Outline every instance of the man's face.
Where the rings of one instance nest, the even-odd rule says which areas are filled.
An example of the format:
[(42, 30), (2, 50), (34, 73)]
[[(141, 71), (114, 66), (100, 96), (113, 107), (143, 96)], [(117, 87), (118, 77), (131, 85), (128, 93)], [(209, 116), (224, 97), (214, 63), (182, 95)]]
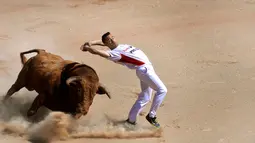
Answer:
[(110, 48), (114, 48), (117, 47), (117, 43), (113, 35), (109, 34), (106, 38), (106, 40), (104, 44)]

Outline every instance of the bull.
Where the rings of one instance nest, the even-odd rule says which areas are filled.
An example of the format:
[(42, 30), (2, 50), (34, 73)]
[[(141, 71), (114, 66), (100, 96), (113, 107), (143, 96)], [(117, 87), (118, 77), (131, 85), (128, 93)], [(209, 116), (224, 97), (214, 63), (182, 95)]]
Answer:
[[(30, 107), (27, 112), (28, 117), (35, 115), (38, 109), (43, 106), (53, 111), (59, 111), (71, 114), (74, 118), (78, 119), (82, 116), (87, 114), (91, 105), (96, 94), (106, 94), (111, 100), (111, 96), (104, 86), (99, 82), (99, 78), (95, 70), (91, 67), (85, 64), (80, 63), (64, 59), (58, 55), (47, 52), (43, 49), (34, 49), (27, 51), (20, 53), (21, 62), (23, 66), (15, 82), (7, 92), (4, 98), (4, 102), (15, 93), (24, 87), (29, 91), (36, 91), (38, 94), (33, 101)], [(36, 55), (28, 59), (24, 55), (30, 53), (37, 53)]]

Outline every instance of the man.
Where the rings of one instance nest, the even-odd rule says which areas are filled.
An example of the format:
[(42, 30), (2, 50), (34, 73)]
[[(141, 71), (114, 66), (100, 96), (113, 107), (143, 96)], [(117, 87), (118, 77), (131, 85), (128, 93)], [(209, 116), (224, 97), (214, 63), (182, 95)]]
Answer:
[[(130, 124), (135, 125), (137, 116), (145, 106), (151, 99), (152, 89), (156, 91), (150, 110), (146, 117), (147, 121), (151, 124), (156, 127), (160, 127), (160, 125), (156, 119), (156, 111), (160, 106), (167, 92), (167, 89), (155, 72), (151, 63), (146, 55), (139, 49), (130, 45), (124, 44), (118, 44), (113, 35), (109, 31), (103, 35), (101, 40), (97, 40), (88, 42), (81, 46), (81, 50), (90, 52), (90, 53), (98, 55), (105, 58), (122, 65), (126, 66), (131, 69), (135, 69), (137, 77), (140, 79), (141, 90), (142, 90), (133, 106), (130, 111), (126, 122)], [(107, 46), (110, 50), (105, 51), (103, 50), (98, 50), (90, 46), (94, 46), (92, 45)]]

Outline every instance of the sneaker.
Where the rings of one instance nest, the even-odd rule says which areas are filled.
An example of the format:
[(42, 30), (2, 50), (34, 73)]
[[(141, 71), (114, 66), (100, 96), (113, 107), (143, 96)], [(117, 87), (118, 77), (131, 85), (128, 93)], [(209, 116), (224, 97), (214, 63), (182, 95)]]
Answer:
[(150, 117), (149, 114), (146, 116), (147, 121), (152, 125), (158, 128), (160, 127), (160, 124), (157, 122), (156, 117)]
[(126, 123), (133, 125), (136, 125), (136, 122), (132, 122), (128, 120), (130, 119), (128, 119), (127, 118)]
[(137, 127), (136, 124), (136, 122), (132, 122), (128, 120), (130, 119), (127, 119), (124, 124), (124, 126), (123, 126), (126, 131), (135, 131)]

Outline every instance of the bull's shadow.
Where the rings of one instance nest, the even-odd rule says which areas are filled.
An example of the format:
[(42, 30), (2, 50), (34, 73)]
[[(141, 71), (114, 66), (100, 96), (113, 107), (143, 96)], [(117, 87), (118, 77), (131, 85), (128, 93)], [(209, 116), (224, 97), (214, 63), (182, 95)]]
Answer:
[(4, 103), (3, 100), (4, 95), (2, 94), (0, 97), (0, 120), (2, 121), (6, 121), (6, 122), (14, 119), (15, 121), (15, 118), (22, 118), (27, 121), (33, 123), (38, 122), (44, 119), (51, 111), (44, 107), (39, 108), (38, 112), (35, 115), (28, 118), (27, 116), (27, 112), (30, 107), (31, 106), (33, 101), (37, 94), (36, 93), (32, 94), (34, 93), (24, 91), (19, 93), (20, 92), (15, 93), (15, 96), (11, 97), (7, 100)]

